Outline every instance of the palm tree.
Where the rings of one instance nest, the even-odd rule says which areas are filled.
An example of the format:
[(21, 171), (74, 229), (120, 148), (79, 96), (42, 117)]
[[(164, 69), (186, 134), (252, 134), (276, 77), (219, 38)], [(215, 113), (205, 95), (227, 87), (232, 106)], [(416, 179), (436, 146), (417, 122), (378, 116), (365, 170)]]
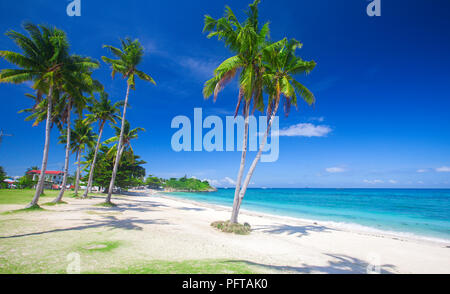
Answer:
[(108, 100), (108, 95), (106, 92), (102, 92), (100, 96), (100, 101), (94, 100), (92, 104), (89, 108), (90, 112), (85, 120), (90, 123), (98, 122), (99, 128), (99, 133), (95, 149), (90, 167), (88, 183), (87, 187), (83, 195), (83, 198), (86, 198), (91, 191), (96, 160), (98, 153), (105, 124), (109, 121), (116, 125), (116, 119), (120, 119), (120, 106), (123, 105), (123, 102), (117, 102), (113, 104), (109, 98)]
[(254, 107), (253, 112), (256, 109), (263, 111), (264, 107), (263, 100), (263, 78), (262, 51), (268, 44), (267, 40), (269, 33), (269, 24), (265, 23), (262, 27), (259, 27), (258, 16), (258, 5), (261, 0), (255, 0), (249, 7), (247, 14), (248, 17), (242, 25), (237, 19), (230, 7), (226, 7), (224, 17), (217, 20), (208, 15), (205, 16), (205, 23), (204, 32), (209, 31), (208, 39), (215, 36), (220, 40), (223, 40), (228, 48), (236, 55), (224, 61), (214, 72), (214, 77), (205, 83), (203, 91), (204, 98), (207, 98), (214, 94), (214, 101), (216, 101), (218, 93), (222, 90), (224, 86), (240, 72), (239, 77), (239, 89), (238, 100), (235, 112), (235, 118), (237, 114), (244, 98), (244, 118), (245, 116), (243, 146), (240, 167), (237, 178), (234, 198), (233, 211), (231, 219), (231, 223), (237, 223), (237, 218), (239, 194), (244, 170), (247, 150), (250, 106), (253, 98)]
[(38, 201), (44, 185), (45, 174), (48, 158), (53, 105), (55, 92), (68, 77), (72, 73), (78, 71), (87, 66), (97, 66), (91, 60), (82, 58), (78, 59), (71, 58), (69, 51), (69, 46), (66, 35), (63, 31), (56, 28), (51, 28), (41, 25), (37, 26), (30, 23), (24, 23), (24, 29), (28, 32), (29, 37), (15, 31), (11, 30), (6, 33), (16, 44), (21, 49), (22, 53), (10, 51), (0, 51), (0, 56), (9, 62), (19, 67), (16, 69), (3, 69), (0, 73), (0, 82), (19, 84), (31, 81), (39, 99), (46, 94), (47, 106), (47, 110), (45, 140), (41, 172), (35, 194), (31, 202), (26, 208), (37, 206)]
[(264, 68), (265, 66), (264, 77), (265, 90), (269, 96), (267, 111), (268, 121), (268, 126), (262, 140), (257, 154), (250, 167), (245, 179), (241, 190), (239, 194), (239, 198), (237, 214), (257, 164), (260, 159), (268, 137), (275, 116), (278, 111), (281, 96), (284, 96), (284, 107), (285, 115), (288, 117), (291, 105), (297, 106), (297, 96), (300, 96), (308, 105), (312, 105), (315, 101), (314, 95), (303, 85), (294, 78), (295, 75), (304, 73), (308, 74), (315, 68), (316, 64), (314, 61), (305, 61), (295, 55), (296, 49), (302, 47), (301, 43), (294, 39), (289, 40), (283, 39), (281, 43), (277, 43), (276, 45), (267, 47), (263, 52)]
[[(119, 59), (112, 59), (104, 56), (102, 57), (103, 61), (111, 65), (113, 79), (117, 72), (123, 75), (124, 78), (127, 79), (127, 90), (123, 110), (121, 132), (117, 149), (120, 150), (123, 143), (123, 134), (129, 95), (130, 89), (135, 90), (135, 84), (136, 76), (142, 80), (156, 84), (152, 77), (142, 71), (138, 70), (137, 67), (141, 62), (144, 54), (144, 49), (137, 39), (133, 41), (127, 37), (126, 39), (121, 41), (122, 48), (121, 49), (108, 45), (104, 45), (104, 48), (108, 48), (114, 56), (115, 56)], [(110, 205), (112, 192), (113, 190), (120, 159), (120, 152), (117, 153), (107, 197), (105, 202)]]
[(83, 92), (91, 93), (102, 90), (103, 86), (97, 81), (92, 79), (92, 72), (90, 68), (86, 68), (86, 72), (78, 72), (74, 73), (73, 81), (65, 83), (63, 87), (66, 94), (63, 96), (62, 103), (65, 106), (61, 112), (61, 122), (66, 124), (66, 146), (64, 174), (60, 192), (53, 202), (57, 204), (61, 202), (65, 192), (67, 184), (69, 165), (71, 134), (71, 118), (72, 108), (75, 107), (80, 118), (88, 99), (83, 94)]
[[(83, 152), (86, 148), (93, 148), (95, 143), (96, 135), (93, 133), (92, 128), (89, 124), (79, 119), (75, 121), (74, 129), (71, 130), (70, 150), (72, 150), (72, 153), (76, 153), (77, 167), (75, 187), (74, 193), (76, 197), (78, 194), (80, 177), (81, 169), (81, 156)], [(67, 134), (60, 135), (60, 142), (64, 143), (67, 142)]]
[[(131, 140), (138, 138), (138, 133), (141, 131), (145, 131), (145, 129), (138, 127), (139, 128), (130, 129), (130, 122), (126, 121), (122, 123), (123, 128), (119, 128), (113, 124), (112, 127), (115, 132), (115, 136), (109, 139), (104, 142), (106, 144), (110, 144), (116, 142), (113, 146), (111, 146), (106, 156), (116, 156), (115, 158), (114, 167), (119, 162), (125, 149), (128, 148), (130, 152), (125, 153), (130, 156), (132, 156), (130, 160), (134, 160), (134, 153), (133, 149), (131, 145)], [(105, 203), (110, 203), (111, 199), (110, 200), (110, 195), (112, 191), (108, 191), (108, 196)], [(120, 146), (120, 141), (123, 143)]]

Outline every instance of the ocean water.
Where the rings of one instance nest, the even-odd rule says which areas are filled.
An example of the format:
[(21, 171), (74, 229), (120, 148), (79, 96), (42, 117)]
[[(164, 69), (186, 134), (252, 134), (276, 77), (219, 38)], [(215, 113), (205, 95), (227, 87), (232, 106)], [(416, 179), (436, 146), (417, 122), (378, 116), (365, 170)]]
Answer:
[[(248, 189), (241, 208), (250, 210), (279, 215), (312, 220), (332, 222), (342, 226), (356, 226), (360, 228), (372, 229), (443, 240), (450, 241), (450, 190), (430, 189)], [(234, 194), (234, 189), (220, 189), (216, 192), (208, 193), (169, 193), (172, 196), (227, 206), (232, 206)]]

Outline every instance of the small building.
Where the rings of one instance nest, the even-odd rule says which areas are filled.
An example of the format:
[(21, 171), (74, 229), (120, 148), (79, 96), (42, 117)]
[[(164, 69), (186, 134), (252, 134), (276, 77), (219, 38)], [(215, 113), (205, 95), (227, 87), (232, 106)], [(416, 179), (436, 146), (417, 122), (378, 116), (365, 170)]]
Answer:
[[(45, 173), (45, 177), (44, 182), (45, 180), (44, 188), (47, 189), (58, 189), (61, 184), (63, 179), (64, 173), (63, 171), (46, 171)], [(29, 175), (33, 175), (33, 181), (38, 181), (40, 176), (41, 172), (40, 170), (32, 170), (26, 173)]]

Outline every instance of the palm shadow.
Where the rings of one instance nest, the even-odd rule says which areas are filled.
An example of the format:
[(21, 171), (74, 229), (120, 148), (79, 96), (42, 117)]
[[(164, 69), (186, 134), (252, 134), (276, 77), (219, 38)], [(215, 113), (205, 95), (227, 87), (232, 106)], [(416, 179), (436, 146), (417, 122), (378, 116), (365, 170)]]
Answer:
[(103, 216), (103, 219), (98, 220), (94, 220), (90, 219), (86, 224), (78, 226), (67, 228), (55, 229), (46, 231), (29, 233), (15, 235), (9, 236), (0, 236), (0, 239), (5, 239), (16, 238), (41, 235), (52, 233), (64, 232), (71, 231), (78, 231), (95, 228), (104, 227), (109, 227), (110, 230), (115, 229), (136, 230), (140, 231), (144, 229), (140, 225), (158, 224), (159, 225), (167, 225), (171, 224), (164, 220), (154, 219), (156, 220), (144, 220), (133, 217), (124, 219), (118, 219), (113, 216)]
[(294, 235), (300, 237), (306, 236), (313, 232), (330, 232), (335, 230), (324, 226), (314, 225), (295, 226), (280, 224), (281, 225), (260, 226), (251, 230), (256, 231), (260, 231), (264, 233), (273, 234), (283, 234)]
[[(303, 264), (297, 267), (289, 266), (281, 266), (269, 265), (242, 260), (231, 260), (226, 262), (236, 262), (245, 263), (251, 266), (255, 266), (271, 270), (301, 274), (317, 273), (332, 274), (367, 274), (368, 269), (374, 269), (371, 264), (363, 260), (345, 255), (333, 254), (324, 254), (330, 258), (327, 265), (319, 266)], [(389, 264), (379, 265), (379, 273), (384, 274), (391, 274), (395, 273), (396, 266)]]
[(203, 211), (206, 209), (202, 208), (196, 208), (182, 207), (177, 208), (180, 210), (191, 211)]

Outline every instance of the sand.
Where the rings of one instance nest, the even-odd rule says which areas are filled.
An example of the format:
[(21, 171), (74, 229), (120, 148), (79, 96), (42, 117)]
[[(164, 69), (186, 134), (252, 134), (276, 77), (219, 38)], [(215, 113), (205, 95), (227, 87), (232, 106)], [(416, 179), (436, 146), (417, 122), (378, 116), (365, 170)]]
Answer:
[[(36, 212), (23, 214), (19, 217), (34, 225), (18, 227), (7, 232), (2, 230), (1, 237), (13, 237), (0, 239), (0, 250), (2, 240), (20, 240), (24, 238), (39, 238), (45, 248), (64, 240), (65, 245), (71, 237), (73, 241), (84, 242), (83, 231), (128, 244), (121, 252), (118, 248), (115, 257), (105, 267), (122, 265), (124, 260), (171, 260), (176, 261), (206, 259), (237, 260), (244, 261), (266, 273), (423, 273), (450, 273), (450, 243), (416, 239), (376, 232), (367, 232), (334, 227), (328, 223), (316, 222), (247, 211), (241, 211), (239, 222), (248, 222), (252, 228), (251, 234), (245, 236), (223, 233), (209, 226), (213, 221), (229, 219), (230, 213), (229, 208), (176, 198), (150, 191), (145, 194), (135, 193), (125, 196), (117, 196), (112, 200), (118, 205), (117, 209), (94, 206), (101, 199), (81, 200), (69, 198), (64, 200), (70, 204), (45, 208), (53, 211)], [(8, 258), (8, 254), (33, 254), (33, 247), (18, 247), (19, 253), (8, 248), (9, 252), (3, 252), (4, 258)], [(0, 207), (2, 211), (21, 207), (10, 205)], [(89, 270), (100, 270), (91, 264)], [(87, 244), (83, 248), (97, 247)], [(0, 220), (4, 221), (8, 217), (2, 216)], [(66, 251), (74, 250), (68, 247)]]

